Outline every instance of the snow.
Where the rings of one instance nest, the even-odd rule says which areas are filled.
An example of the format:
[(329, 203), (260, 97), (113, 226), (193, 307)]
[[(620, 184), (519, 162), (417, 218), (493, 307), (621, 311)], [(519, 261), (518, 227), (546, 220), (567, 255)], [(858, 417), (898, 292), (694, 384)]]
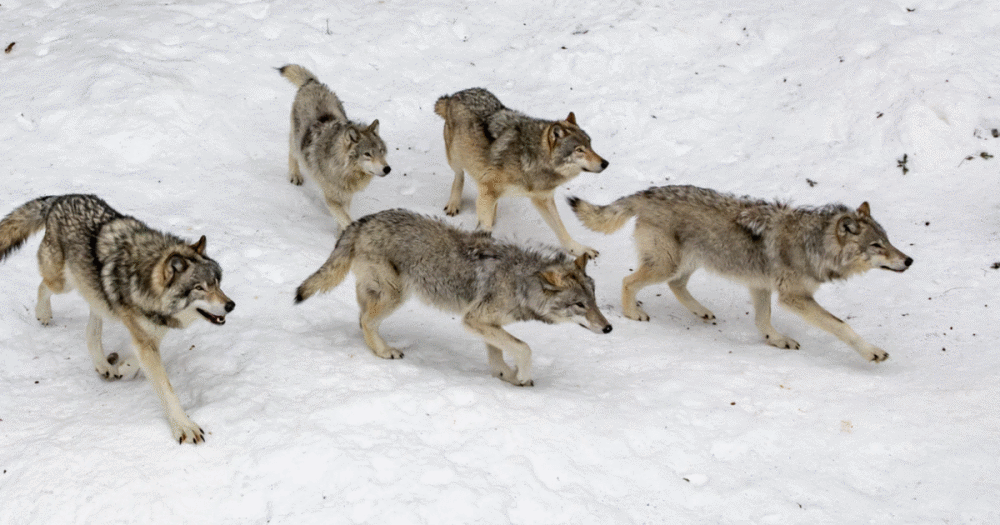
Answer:
[[(0, 267), (0, 523), (208, 523), (212, 524), (451, 523), (1000, 523), (999, 309), (1000, 213), (1000, 137), (1000, 16), (993, 1), (768, 2), (511, 2), (501, 5), (435, 1), (329, 2), (84, 2), (5, 0), (0, 3), (0, 46), (16, 43), (0, 60), (0, 171), (4, 179), (0, 215), (41, 194), (97, 193), (121, 211), (194, 241), (201, 234), (225, 271), (223, 287), (238, 305), (223, 328), (204, 323), (167, 335), (162, 350), (170, 378), (188, 414), (208, 432), (206, 444), (174, 444), (159, 402), (145, 379), (107, 383), (93, 373), (83, 337), (89, 310), (77, 294), (55, 297), (53, 326), (41, 327), (34, 318), (39, 235)], [(615, 330), (603, 337), (571, 325), (518, 324), (509, 330), (534, 348), (534, 388), (516, 388), (490, 377), (484, 347), (450, 316), (411, 301), (383, 324), (384, 337), (407, 353), (401, 362), (376, 359), (361, 339), (351, 283), (293, 307), (294, 288), (327, 258), (337, 231), (314, 185), (287, 184), (287, 127), (294, 88), (272, 68), (301, 63), (336, 91), (355, 120), (379, 119), (393, 170), (355, 198), (352, 217), (396, 206), (439, 216), (452, 181), (433, 104), (438, 96), (473, 86), (486, 86), (508, 105), (537, 117), (560, 118), (573, 111), (610, 167), (601, 174), (583, 174), (556, 193), (561, 215), (574, 238), (602, 252), (591, 266), (601, 306)], [(807, 205), (868, 202), (895, 244), (917, 261), (904, 275), (877, 271), (820, 289), (818, 301), (892, 356), (886, 363), (870, 364), (837, 339), (776, 308), (775, 325), (803, 344), (798, 352), (765, 346), (754, 326), (745, 289), (704, 272), (692, 278), (691, 292), (718, 315), (719, 325), (705, 325), (686, 311), (662, 285), (639, 295), (653, 321), (641, 324), (621, 317), (620, 280), (634, 265), (630, 227), (608, 237), (584, 230), (563, 201), (570, 193), (598, 203), (663, 183), (682, 183)], [(495, 235), (529, 244), (557, 241), (525, 199), (501, 200)], [(105, 323), (105, 351), (129, 352), (123, 327)], [(448, 222), (473, 228), (473, 185), (467, 184), (463, 213)]]

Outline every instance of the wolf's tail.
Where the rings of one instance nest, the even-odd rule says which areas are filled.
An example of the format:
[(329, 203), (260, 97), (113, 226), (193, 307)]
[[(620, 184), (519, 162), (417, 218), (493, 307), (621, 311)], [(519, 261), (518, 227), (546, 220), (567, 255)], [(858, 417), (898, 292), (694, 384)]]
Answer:
[(318, 79), (307, 69), (299, 65), (293, 64), (288, 64), (277, 69), (281, 75), (287, 79), (297, 87), (301, 87), (310, 81), (314, 81), (318, 82)]
[(28, 202), (14, 210), (0, 221), (0, 261), (2, 261), (24, 244), (29, 237), (44, 228), (47, 215), (55, 198), (51, 196), (44, 196)]
[(442, 118), (447, 119), (447, 114), (448, 104), (451, 98), (450, 94), (440, 97), (436, 102), (434, 108), (435, 113), (439, 115)]
[(573, 211), (584, 225), (591, 230), (607, 234), (613, 233), (623, 227), (628, 220), (636, 214), (632, 196), (623, 197), (607, 205), (595, 205), (576, 197), (572, 196), (567, 199)]
[(310, 276), (297, 288), (295, 300), (296, 304), (300, 303), (317, 293), (324, 293), (336, 287), (343, 281), (350, 269), (355, 255), (355, 245), (359, 237), (361, 228), (368, 220), (364, 217), (352, 223), (343, 231), (330, 255), (317, 271)]

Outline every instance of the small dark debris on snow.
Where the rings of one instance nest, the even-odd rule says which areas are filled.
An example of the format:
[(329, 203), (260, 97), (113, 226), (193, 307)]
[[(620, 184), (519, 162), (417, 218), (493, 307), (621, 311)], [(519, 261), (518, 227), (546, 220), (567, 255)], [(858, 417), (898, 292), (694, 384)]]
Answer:
[(734, 402), (729, 403), (732, 405), (730, 406), (735, 406), (736, 403)]
[(908, 155), (904, 153), (903, 157), (897, 160), (897, 167), (901, 168), (903, 175), (907, 174), (909, 170), (907, 166), (908, 159)]
[(906, 8), (907, 12), (915, 12), (916, 9), (914, 8)]
[(811, 187), (816, 187), (814, 186), (818, 183), (817, 182), (808, 178), (806, 180), (807, 184)]
[(882, 112), (878, 112), (876, 117), (877, 119), (882, 117), (885, 114)]
[(1000, 269), (1000, 261), (993, 263), (990, 268), (995, 270)]
[(5, 49), (5, 53), (9, 55), (12, 51), (16, 43), (11, 41)]
[(993, 155), (990, 154), (984, 151), (980, 153), (980, 157), (986, 160), (993, 158)]
[(686, 478), (681, 478), (685, 481), (690, 483), (690, 479), (689, 479), (685, 477)]
[(995, 128), (991, 130), (991, 135), (995, 138), (996, 138), (1000, 137), (1000, 130), (999, 130)]

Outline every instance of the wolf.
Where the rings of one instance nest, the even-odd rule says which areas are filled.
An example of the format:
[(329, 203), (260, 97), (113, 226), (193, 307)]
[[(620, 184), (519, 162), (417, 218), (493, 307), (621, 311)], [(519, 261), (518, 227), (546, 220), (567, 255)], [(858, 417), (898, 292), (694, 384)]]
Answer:
[(291, 126), (289, 137), (289, 181), (295, 185), (303, 184), (303, 171), (319, 185), (328, 207), (342, 230), (351, 222), (349, 211), (353, 195), (367, 187), (375, 175), (383, 177), (389, 174), (391, 169), (386, 160), (387, 148), (379, 134), (378, 118), (366, 125), (351, 121), (347, 117), (340, 99), (308, 70), (300, 65), (289, 64), (277, 69), (282, 75), (298, 88), (290, 116)]
[(445, 211), (450, 217), (460, 212), (465, 172), (476, 181), (478, 188), (476, 206), (479, 228), (487, 232), (492, 231), (496, 213), (497, 199), (508, 194), (528, 196), (545, 221), (556, 234), (562, 246), (574, 255), (598, 256), (597, 251), (572, 239), (560, 218), (555, 205), (554, 194), (556, 187), (574, 178), (582, 171), (600, 173), (610, 164), (592, 149), (590, 136), (577, 125), (575, 114), (570, 112), (566, 119), (558, 121), (537, 119), (507, 108), (490, 92), (481, 88), (471, 88), (436, 100), (435, 112), (444, 119), (444, 138), (448, 163), (456, 174)]
[[(575, 322), (596, 333), (608, 333), (613, 329), (596, 305), (593, 280), (585, 273), (586, 255), (574, 259), (562, 252), (526, 249), (493, 239), (487, 232), (464, 232), (437, 220), (396, 208), (363, 217), (350, 225), (340, 236), (329, 258), (297, 288), (295, 302), (300, 303), (317, 293), (326, 292), (340, 284), (351, 269), (356, 277), (356, 294), (360, 309), (360, 326), (367, 344), (377, 356), (388, 359), (403, 358), (402, 352), (387, 345), (378, 332), (379, 324), (413, 293), (432, 306), (461, 315), (463, 327), (485, 340), (492, 375), (518, 386), (532, 386), (531, 348), (504, 330), (502, 326), (518, 321), (541, 321), (547, 323)], [(509, 367), (503, 359), (503, 351), (514, 357), (515, 367)]]
[(882, 226), (872, 218), (869, 204), (865, 201), (855, 211), (839, 203), (811, 208), (730, 195), (692, 186), (666, 186), (649, 188), (601, 207), (571, 196), (568, 200), (573, 211), (588, 229), (608, 234), (621, 228), (631, 217), (636, 216), (635, 236), (640, 268), (623, 279), (622, 302), (625, 317), (645, 322), (649, 317), (636, 302), (636, 293), (647, 285), (666, 280), (677, 299), (695, 315), (712, 323), (716, 317), (689, 294), (686, 285), (691, 274), (701, 267), (748, 286), (755, 310), (755, 324), (768, 343), (779, 348), (799, 349), (799, 343), (775, 330), (771, 323), (771, 294), (776, 291), (779, 303), (812, 324), (837, 336), (869, 361), (882, 362), (889, 357), (885, 351), (865, 341), (845, 323), (820, 306), (812, 296), (822, 283), (843, 279), (877, 268), (903, 273), (914, 260), (893, 246)]
[[(220, 288), (222, 273), (220, 265), (205, 254), (205, 235), (192, 245), (173, 235), (153, 230), (135, 218), (119, 213), (96, 195), (72, 195), (38, 197), (15, 209), (0, 222), (0, 261), (4, 260), (37, 231), (45, 230), (37, 255), (42, 280), (37, 293), (36, 318), (45, 326), (52, 320), (51, 296), (77, 289), (91, 307), (86, 333), (87, 346), (97, 373), (107, 380), (133, 377), (141, 370), (151, 382), (165, 409), (174, 438), (180, 443), (204, 441), (204, 431), (186, 415), (170, 383), (159, 353), (160, 341), (170, 328), (184, 328), (199, 318), (220, 326), (236, 305)], [(106, 318), (122, 322), (131, 335), (136, 355), (121, 360), (115, 352), (105, 357), (102, 342), (102, 321)]]

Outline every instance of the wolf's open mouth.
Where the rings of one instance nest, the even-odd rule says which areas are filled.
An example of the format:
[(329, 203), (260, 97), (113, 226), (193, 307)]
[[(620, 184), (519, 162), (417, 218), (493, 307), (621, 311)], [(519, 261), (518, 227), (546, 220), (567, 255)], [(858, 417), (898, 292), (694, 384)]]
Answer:
[(225, 315), (217, 316), (203, 310), (199, 308), (197, 311), (210, 322), (214, 324), (221, 325), (225, 324)]
[(905, 267), (901, 269), (897, 269), (882, 265), (881, 268), (884, 269), (896, 272), (897, 273), (902, 273), (909, 267)]

